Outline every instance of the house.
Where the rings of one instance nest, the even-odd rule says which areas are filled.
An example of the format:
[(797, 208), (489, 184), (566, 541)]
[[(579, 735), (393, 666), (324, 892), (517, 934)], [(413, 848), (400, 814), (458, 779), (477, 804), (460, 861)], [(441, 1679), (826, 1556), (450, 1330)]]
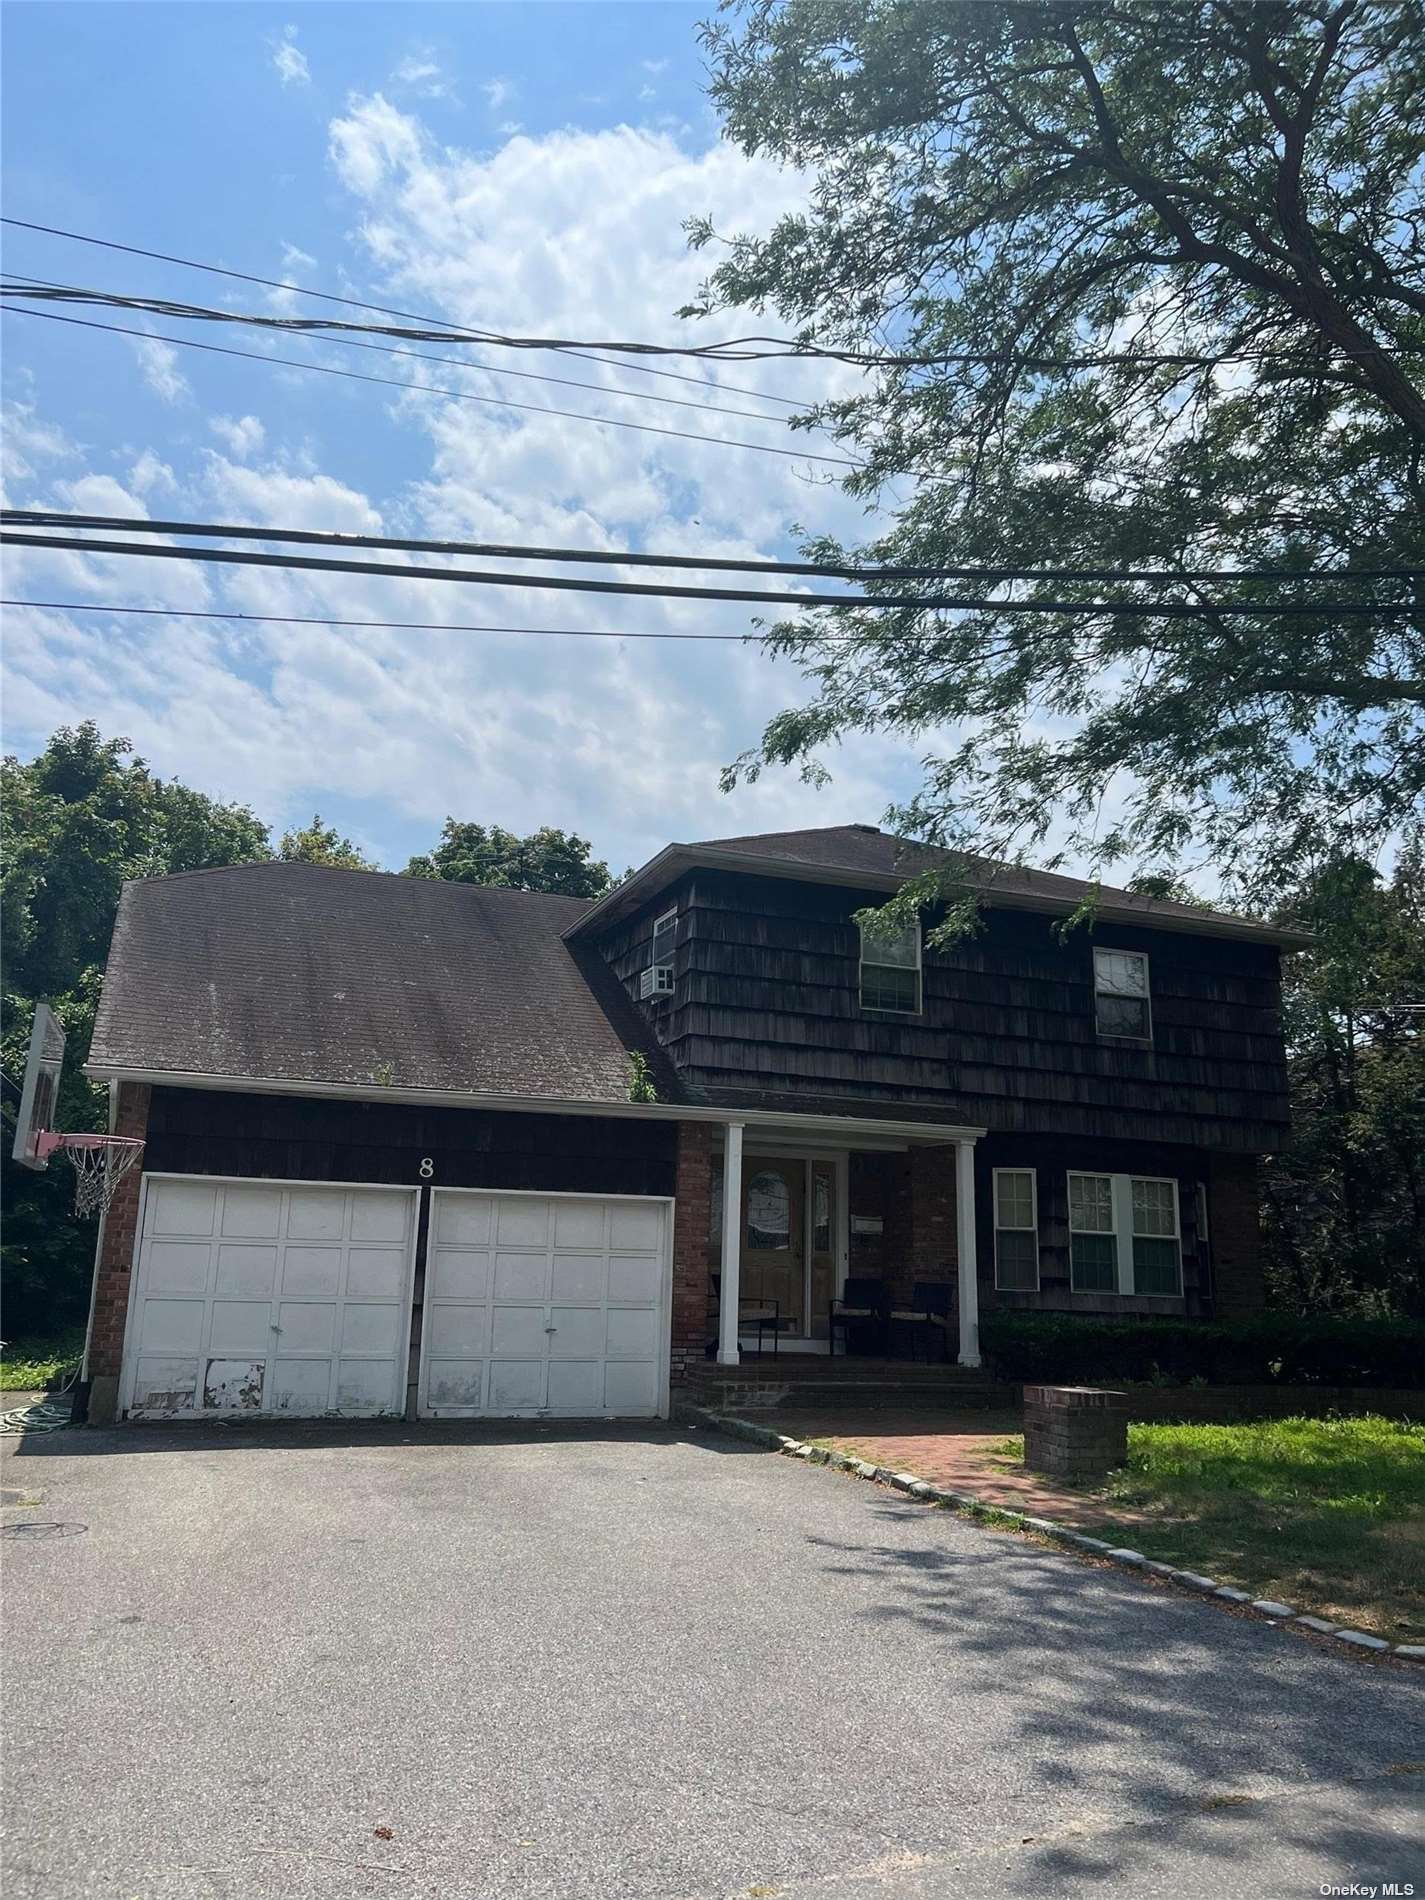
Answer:
[(950, 949), (927, 950), (923, 931), (862, 934), (856, 921), (936, 856), (866, 825), (671, 845), (597, 902), (299, 864), (265, 863), (135, 881), (123, 890), (87, 1073), (110, 1083), (115, 1131), (146, 1139), (144, 1166), (118, 1193), (99, 1243), (90, 1355), (91, 1417), (213, 1413), (657, 1416), (696, 1362), (740, 1358), (740, 1301), (777, 1302), (784, 1352), (826, 1350), (828, 1305), (849, 1275), (882, 1275), (904, 1296), (916, 1280), (954, 1281), (959, 1361), (977, 1365), (979, 1314), (990, 1306), (1124, 1314), (1243, 1314), (1262, 1304), (1255, 1172), (1288, 1128), (1278, 960), (1301, 937), (1240, 917), (1105, 888), (1090, 926), (1058, 930), (1087, 887), (1066, 877), (1006, 868), (989, 879), (982, 932)]

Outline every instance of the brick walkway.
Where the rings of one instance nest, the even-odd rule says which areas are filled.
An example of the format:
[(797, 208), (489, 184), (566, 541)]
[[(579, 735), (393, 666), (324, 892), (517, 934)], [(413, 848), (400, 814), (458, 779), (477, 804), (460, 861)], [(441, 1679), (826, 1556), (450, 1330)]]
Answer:
[(1094, 1495), (1039, 1477), (995, 1458), (995, 1448), (1023, 1428), (1019, 1411), (914, 1412), (878, 1411), (851, 1413), (839, 1408), (835, 1412), (781, 1409), (751, 1416), (791, 1435), (826, 1443), (881, 1466), (907, 1471), (945, 1488), (963, 1491), (985, 1501), (1081, 1527), (1139, 1521), (1140, 1513), (1116, 1508), (1108, 1520), (1106, 1504)]

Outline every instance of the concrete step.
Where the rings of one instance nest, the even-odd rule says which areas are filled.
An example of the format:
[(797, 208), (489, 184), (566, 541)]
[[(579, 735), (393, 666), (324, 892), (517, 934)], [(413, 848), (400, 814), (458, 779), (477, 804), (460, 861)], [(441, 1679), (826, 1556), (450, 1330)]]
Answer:
[(1019, 1387), (989, 1381), (939, 1378), (779, 1379), (772, 1372), (753, 1380), (744, 1377), (721, 1379), (704, 1376), (691, 1379), (684, 1389), (691, 1401), (717, 1411), (759, 1413), (787, 1409), (948, 1411), (1015, 1407), (1019, 1400)]

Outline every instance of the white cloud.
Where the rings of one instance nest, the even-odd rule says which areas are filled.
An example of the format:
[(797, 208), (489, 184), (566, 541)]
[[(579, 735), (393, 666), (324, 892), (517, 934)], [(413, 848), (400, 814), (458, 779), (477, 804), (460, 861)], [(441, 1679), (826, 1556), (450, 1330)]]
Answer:
[(645, 59), (640, 62), (642, 69), (652, 75), (657, 76), (667, 70), (670, 62), (665, 58), (660, 59)]
[(34, 479), (43, 464), (74, 459), (81, 451), (60, 428), (41, 419), (34, 403), (7, 401), (4, 406), (3, 424), (0, 428), (0, 470), (7, 496), (12, 485)]
[(249, 414), (235, 419), (220, 415), (209, 418), (209, 428), (226, 446), (230, 454), (241, 460), (247, 459), (262, 448), (265, 440), (265, 429), (259, 419)]
[(430, 48), (424, 48), (410, 54), (398, 64), (392, 75), (392, 82), (415, 93), (418, 97), (430, 99), (453, 99), (454, 95), (448, 76)]
[(178, 355), (175, 348), (160, 338), (144, 337), (131, 340), (145, 382), (164, 402), (175, 403), (191, 394), (190, 386), (178, 367)]
[(650, 84), (644, 84), (640, 89), (638, 95), (639, 100), (644, 102), (656, 99), (658, 95), (656, 88)]
[(139, 496), (145, 496), (153, 489), (175, 489), (177, 485), (171, 466), (160, 460), (153, 450), (145, 448), (133, 464), (129, 474), (129, 485)]
[(493, 112), (497, 112), (514, 97), (516, 90), (514, 83), (505, 77), (497, 77), (482, 83), (481, 89), (485, 95), (489, 108)]
[(311, 84), (311, 75), (306, 57), (295, 44), (299, 29), (294, 25), (287, 25), (278, 41), (272, 42), (272, 63), (279, 76), (284, 87), (295, 84), (306, 85)]

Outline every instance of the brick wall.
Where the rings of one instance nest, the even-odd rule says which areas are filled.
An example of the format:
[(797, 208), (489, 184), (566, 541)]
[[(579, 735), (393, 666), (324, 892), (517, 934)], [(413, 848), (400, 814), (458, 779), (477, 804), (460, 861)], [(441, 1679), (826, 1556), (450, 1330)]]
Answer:
[(1266, 1304), (1260, 1228), (1260, 1198), (1256, 1157), (1214, 1156), (1208, 1183), (1208, 1218), (1214, 1314), (1223, 1318), (1258, 1313)]
[[(93, 1322), (89, 1358), (90, 1379), (118, 1378), (122, 1361), (124, 1334), (136, 1237), (141, 1169), (135, 1168), (119, 1182), (104, 1221), (98, 1256)], [(151, 1092), (148, 1084), (120, 1083), (114, 1131), (119, 1136), (146, 1137)]]
[(682, 1122), (678, 1124), (673, 1245), (671, 1376), (675, 1385), (683, 1378), (688, 1363), (702, 1361), (709, 1333), (709, 1239), (713, 1128), (707, 1123)]

